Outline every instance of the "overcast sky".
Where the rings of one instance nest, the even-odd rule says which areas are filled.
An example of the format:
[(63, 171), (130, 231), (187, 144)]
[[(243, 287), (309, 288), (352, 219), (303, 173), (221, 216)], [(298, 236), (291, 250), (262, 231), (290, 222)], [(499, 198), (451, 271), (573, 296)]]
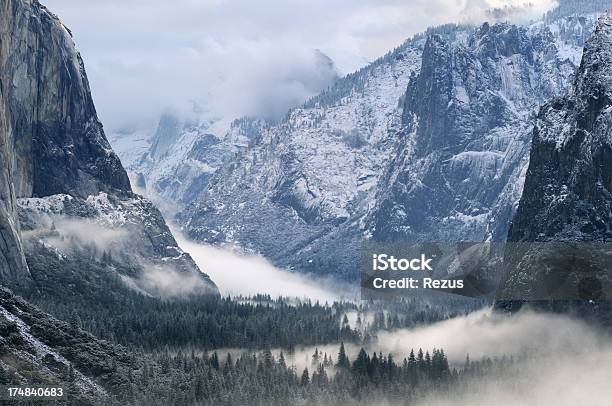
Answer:
[[(72, 30), (77, 45), (83, 56), (100, 117), (108, 130), (153, 120), (164, 110), (189, 111), (194, 100), (214, 115), (233, 118), (243, 115), (281, 116), (289, 108), (317, 93), (335, 80), (337, 74), (343, 75), (355, 70), (397, 46), (410, 36), (431, 26), (449, 22), (466, 21), (479, 22), (485, 19), (485, 11), (493, 7), (508, 6), (521, 7), (531, 3), (528, 11), (519, 15), (521, 19), (539, 16), (554, 4), (554, 0), (171, 0), (40, 0)], [(321, 53), (334, 60), (332, 66)]]

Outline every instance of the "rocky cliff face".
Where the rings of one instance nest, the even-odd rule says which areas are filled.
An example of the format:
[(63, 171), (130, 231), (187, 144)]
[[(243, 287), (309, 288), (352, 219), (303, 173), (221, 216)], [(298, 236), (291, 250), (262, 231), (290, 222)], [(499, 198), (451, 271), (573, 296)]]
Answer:
[[(69, 32), (58, 19), (35, 0), (5, 0), (0, 5), (0, 283), (33, 296), (40, 295), (40, 287), (52, 280), (57, 281), (53, 294), (63, 302), (66, 288), (83, 295), (82, 287), (101, 290), (100, 274), (109, 274), (111, 279), (145, 295), (200, 293), (219, 294), (214, 284), (177, 245), (161, 214), (150, 202), (132, 193), (126, 172), (107, 142), (92, 101), (82, 61), (75, 49)], [(0, 287), (0, 382), (6, 385), (34, 385), (63, 386), (75, 404), (126, 403), (115, 397), (131, 381), (126, 377), (142, 366), (142, 361), (123, 348), (98, 339), (80, 329), (77, 321), (70, 324), (57, 320)]]
[(7, 0), (0, 7), (0, 51), (1, 121), (0, 162), (2, 169), (0, 192), (0, 230), (2, 234), (0, 273), (13, 279), (28, 272), (21, 251), (15, 201), (16, 197), (44, 196), (56, 193), (69, 193), (79, 196), (115, 189), (130, 191), (129, 179), (105, 138), (94, 108), (82, 62), (74, 47), (69, 31), (50, 13), (35, 0)]
[[(606, 243), (612, 236), (612, 13), (601, 16), (593, 35), (587, 42), (582, 61), (573, 85), (568, 94), (543, 106), (538, 116), (533, 135), (530, 163), (521, 200), (508, 235), (508, 241), (523, 243), (519, 251), (507, 253), (508, 266), (499, 297), (509, 299), (542, 299), (541, 295), (562, 277), (561, 299), (601, 299), (612, 279), (608, 266), (597, 266), (596, 262), (607, 258), (606, 244), (601, 245), (598, 252), (589, 252), (594, 249), (593, 242)], [(541, 266), (552, 255), (546, 248), (551, 241), (574, 242), (557, 247), (556, 257), (574, 252), (574, 267)], [(589, 288), (585, 284), (599, 287), (598, 293)]]
[[(167, 266), (176, 265), (183, 272), (194, 275), (201, 275), (195, 263), (178, 248), (160, 213), (147, 201), (133, 194), (127, 174), (108, 142), (94, 107), (83, 63), (75, 47), (70, 32), (58, 19), (36, 0), (6, 0), (0, 7), (0, 103), (0, 159), (0, 229), (2, 236), (0, 247), (0, 276), (12, 280), (28, 276), (20, 235), (20, 221), (31, 231), (48, 223), (52, 225), (57, 216), (84, 219), (99, 226), (115, 229), (125, 223), (105, 223), (104, 219), (110, 217), (121, 219), (138, 227), (129, 229), (138, 248), (132, 246), (133, 261), (165, 261)], [(48, 209), (69, 198), (73, 209), (59, 212)], [(207, 276), (202, 276), (212, 293), (217, 289)], [(100, 204), (100, 198), (109, 204)], [(41, 222), (41, 216), (49, 220)]]
[(510, 220), (521, 194), (530, 146), (530, 131), (540, 103), (563, 92), (572, 78), (580, 59), (584, 37), (578, 33), (590, 32), (596, 16), (568, 16), (523, 27), (506, 24), (485, 25), (478, 27), (443, 26), (413, 39), (370, 66), (346, 78), (299, 109), (292, 110), (285, 121), (262, 132), (258, 143), (216, 172), (205, 191), (179, 217), (192, 237), (214, 243), (232, 242), (263, 253), (278, 264), (301, 270), (354, 277), (362, 241), (483, 241), (489, 239), (505, 240)]
[(15, 199), (14, 178), (13, 161), (14, 151), (12, 139), (10, 135), (10, 124), (8, 120), (7, 104), (5, 101), (4, 90), (0, 87), (0, 237), (0, 275), (1, 279), (22, 280), (29, 276), (25, 259), (21, 245), (19, 225), (17, 219), (17, 212)]
[(57, 18), (35, 0), (10, 0), (2, 3), (1, 23), (2, 47), (1, 66), (3, 90), (14, 148), (14, 171), (20, 175), (15, 181), (16, 197), (45, 196), (60, 193), (83, 197), (103, 191), (117, 190), (131, 191), (127, 175), (106, 139), (96, 114), (82, 60), (76, 50), (69, 31)]
[[(564, 57), (558, 40), (547, 25), (527, 28), (504, 24), (485, 24), (464, 42), (453, 42), (431, 35), (425, 47), (421, 72), (408, 86), (402, 117), (404, 132), (398, 142), (391, 162), (381, 182), (376, 206), (371, 215), (373, 237), (379, 241), (469, 241), (504, 241), (513, 207), (520, 195), (529, 148), (532, 118), (540, 104), (564, 91), (576, 68), (573, 58)], [(565, 45), (579, 55), (580, 43), (570, 43)], [(589, 30), (586, 21), (579, 28)]]

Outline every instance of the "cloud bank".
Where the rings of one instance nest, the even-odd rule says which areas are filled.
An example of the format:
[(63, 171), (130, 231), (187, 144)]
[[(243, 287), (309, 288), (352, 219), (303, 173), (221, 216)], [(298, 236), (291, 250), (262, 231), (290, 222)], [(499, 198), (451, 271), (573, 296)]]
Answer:
[(269, 294), (272, 298), (285, 297), (316, 300), (325, 303), (353, 297), (341, 287), (323, 278), (316, 280), (304, 275), (286, 271), (275, 267), (262, 257), (251, 255), (243, 255), (226, 248), (219, 248), (188, 241), (176, 231), (172, 230), (181, 248), (190, 254), (202, 271), (208, 274), (217, 285), (222, 295), (239, 296), (237, 295), (250, 296), (258, 294)]
[[(195, 101), (213, 117), (222, 118), (255, 115), (276, 117), (333, 83), (337, 73), (345, 74), (355, 70), (400, 44), (409, 37), (431, 26), (457, 21), (478, 22), (492, 19), (491, 8), (511, 10), (507, 17), (522, 21), (539, 16), (554, 5), (554, 0), (338, 0), (255, 1), (247, 0), (117, 0), (95, 1), (71, 0), (44, 0), (45, 4), (72, 30), (76, 42), (84, 57), (95, 100), (102, 120), (110, 130), (156, 119), (165, 110), (190, 111)], [(323, 55), (330, 56), (333, 65)]]
[[(564, 406), (605, 404), (609, 397), (609, 378), (612, 374), (612, 341), (610, 336), (580, 321), (565, 316), (524, 312), (511, 317), (484, 311), (418, 328), (379, 333), (378, 339), (365, 346), (368, 352), (392, 353), (396, 362), (401, 362), (413, 348), (431, 352), (433, 348), (443, 348), (451, 363), (451, 367), (462, 368), (468, 353), (472, 361), (495, 357), (512, 356), (517, 360), (505, 370), (492, 372), (483, 378), (475, 378), (450, 387), (448, 391), (441, 391), (418, 400), (417, 406), (492, 405), (525, 405)], [(316, 347), (297, 348), (294, 354), (285, 354), (288, 364), (296, 367), (298, 371), (311, 367), (311, 357)], [(316, 346), (320, 352), (336, 358), (339, 344)], [(356, 358), (360, 345), (345, 344), (346, 351), (351, 361)], [(392, 406), (403, 404), (381, 400), (377, 405)], [(273, 352), (277, 357), (281, 350), (277, 349)]]

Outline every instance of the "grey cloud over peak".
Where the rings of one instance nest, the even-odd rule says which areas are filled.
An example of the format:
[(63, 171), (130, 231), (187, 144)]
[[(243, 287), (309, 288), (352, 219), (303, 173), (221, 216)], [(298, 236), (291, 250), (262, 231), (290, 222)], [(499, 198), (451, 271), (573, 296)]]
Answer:
[[(278, 116), (333, 83), (337, 76), (352, 72), (403, 42), (406, 38), (431, 26), (449, 22), (466, 21), (478, 22), (492, 17), (486, 12), (493, 8), (514, 7), (513, 18), (526, 19), (540, 15), (555, 4), (553, 0), (307, 0), (176, 0), (171, 2), (158, 0), (42, 0), (72, 30), (76, 43), (84, 58), (96, 104), (103, 123), (112, 130), (139, 122), (154, 121), (164, 110), (189, 111), (195, 100), (215, 117), (233, 118), (243, 115)], [(334, 66), (322, 61), (321, 53), (330, 57)]]

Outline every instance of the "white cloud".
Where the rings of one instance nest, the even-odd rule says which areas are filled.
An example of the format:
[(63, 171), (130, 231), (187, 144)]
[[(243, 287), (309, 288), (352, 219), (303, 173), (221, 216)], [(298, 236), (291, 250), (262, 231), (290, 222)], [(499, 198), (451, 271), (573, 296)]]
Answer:
[(119, 275), (126, 285), (142, 293), (165, 298), (178, 297), (201, 293), (211, 293), (210, 286), (200, 275), (182, 272), (172, 267), (143, 262), (141, 264), (143, 270), (142, 274), (138, 278), (134, 278), (124, 275)]
[(158, 0), (44, 0), (45, 4), (69, 26), (84, 57), (101, 120), (111, 129), (136, 121), (157, 118), (161, 111), (170, 108), (180, 111), (189, 109), (191, 100), (204, 101), (213, 114), (233, 117), (245, 114), (278, 115), (330, 84), (334, 78), (334, 71), (315, 56), (317, 48), (333, 59), (342, 74), (353, 71), (398, 45), (412, 35), (430, 26), (453, 21), (478, 21), (488, 18), (486, 11), (492, 7), (513, 6), (525, 11), (512, 16), (521, 19), (541, 14), (553, 4), (552, 0), (338, 0), (268, 0), (255, 2), (251, 0), (176, 0), (171, 2)]
[(251, 255), (243, 255), (228, 249), (214, 247), (188, 241), (178, 231), (172, 230), (181, 248), (190, 254), (202, 271), (208, 274), (217, 285), (222, 295), (238, 296), (236, 295), (251, 296), (259, 294), (267, 294), (274, 298), (282, 297), (317, 300), (323, 303), (330, 303), (347, 298), (348, 294), (335, 282), (321, 278), (315, 280), (306, 275), (289, 272), (275, 267), (262, 257)]
[(406, 354), (411, 349), (424, 348), (422, 349), (443, 348), (447, 354), (450, 362), (461, 364), (468, 353), (472, 359), (480, 359), (484, 357), (501, 357), (505, 355), (518, 355), (532, 351), (556, 354), (566, 352), (576, 352), (586, 348), (598, 348), (602, 340), (600, 335), (586, 324), (568, 317), (534, 313), (526, 311), (514, 316), (493, 313), (489, 310), (483, 310), (464, 317), (459, 317), (419, 328), (379, 333), (377, 345), (397, 355)]
[[(38, 223), (36, 229), (32, 231), (24, 231), (24, 239), (34, 238), (38, 239), (42, 238), (46, 243), (62, 251), (71, 249), (76, 247), (93, 246), (100, 251), (115, 249), (122, 246), (129, 236), (128, 231), (124, 229), (104, 226), (95, 222), (95, 220), (82, 218), (73, 218), (62, 215), (53, 215), (42, 213), (35, 219)], [(53, 233), (48, 233), (53, 230)]]

